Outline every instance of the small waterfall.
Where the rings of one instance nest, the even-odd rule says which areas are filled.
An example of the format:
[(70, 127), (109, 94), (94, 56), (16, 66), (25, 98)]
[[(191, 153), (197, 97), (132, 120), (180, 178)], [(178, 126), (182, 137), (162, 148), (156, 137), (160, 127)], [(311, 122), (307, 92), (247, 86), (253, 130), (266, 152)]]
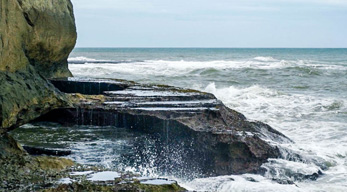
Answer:
[(91, 125), (93, 125), (93, 108), (89, 110), (90, 124)]
[(81, 125), (84, 125), (84, 115), (85, 109), (83, 108), (81, 108), (80, 112), (81, 110)]
[(119, 127), (118, 116), (118, 114), (114, 114), (114, 119), (115, 125), (113, 126)]
[(101, 82), (98, 82), (98, 93), (101, 94)]
[(83, 86), (83, 93), (85, 93), (85, 84), (81, 85)]
[(76, 125), (79, 125), (79, 115), (80, 111), (78, 106), (74, 109), (76, 109)]

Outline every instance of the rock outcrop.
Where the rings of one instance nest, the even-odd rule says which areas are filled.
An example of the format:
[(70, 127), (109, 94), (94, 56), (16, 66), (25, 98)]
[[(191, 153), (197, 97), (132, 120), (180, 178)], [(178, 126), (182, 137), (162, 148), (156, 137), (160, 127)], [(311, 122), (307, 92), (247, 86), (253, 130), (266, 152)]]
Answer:
[(56, 91), (54, 87), (45, 78), (58, 77), (66, 77), (71, 76), (67, 63), (67, 59), (69, 54), (74, 47), (76, 40), (76, 30), (72, 5), (70, 0), (0, 0), (0, 133), (5, 132), (17, 126), (27, 122), (57, 107), (66, 105), (64, 95)]
[(270, 143), (292, 142), (288, 138), (269, 126), (260, 122), (249, 121), (240, 113), (228, 108), (212, 94), (162, 85), (144, 85), (132, 82), (108, 79), (86, 79), (70, 78), (66, 79), (53, 79), (52, 83), (63, 92), (70, 93), (75, 107), (68, 107), (55, 110), (36, 120), (57, 122), (64, 125), (89, 125), (123, 127), (143, 132), (147, 134), (152, 134), (155, 147), (149, 151), (146, 147), (146, 141), (134, 141), (134, 149), (136, 156), (124, 157), (129, 162), (141, 162), (145, 166), (152, 163), (160, 171), (181, 177), (210, 176), (249, 173), (258, 173), (262, 171), (261, 166), (269, 158), (277, 158), (281, 156), (278, 148)]
[[(269, 158), (280, 158), (280, 150), (270, 142), (291, 142), (285, 136), (263, 123), (249, 121), (241, 114), (228, 108), (211, 94), (161, 85), (144, 85), (126, 81), (105, 79), (104, 80), (64, 78), (72, 76), (68, 68), (67, 59), (76, 42), (76, 30), (71, 0), (0, 0), (0, 158), (1, 172), (11, 173), (11, 177), (4, 176), (11, 184), (2, 183), (8, 188), (17, 187), (12, 185), (18, 180), (12, 175), (17, 174), (12, 167), (17, 165), (19, 170), (25, 171), (32, 158), (5, 133), (34, 119), (58, 122), (64, 124), (74, 124), (123, 127), (153, 134), (155, 145), (150, 151), (154, 153), (154, 159), (148, 156), (146, 145), (142, 140), (135, 140), (134, 156), (123, 157), (130, 162), (140, 162), (144, 164), (154, 163), (160, 171), (183, 177), (191, 173), (204, 176), (210, 176), (230, 174), (257, 173), (262, 171), (261, 165)], [(38, 170), (52, 168), (52, 161), (55, 167), (67, 168), (58, 164), (61, 160), (41, 158), (35, 159), (37, 169), (26, 171), (34, 173), (33, 180), (38, 176), (44, 180)], [(42, 167), (44, 162), (48, 162), (48, 166)], [(40, 153), (50, 151), (40, 149)], [(74, 164), (68, 160), (68, 165)]]

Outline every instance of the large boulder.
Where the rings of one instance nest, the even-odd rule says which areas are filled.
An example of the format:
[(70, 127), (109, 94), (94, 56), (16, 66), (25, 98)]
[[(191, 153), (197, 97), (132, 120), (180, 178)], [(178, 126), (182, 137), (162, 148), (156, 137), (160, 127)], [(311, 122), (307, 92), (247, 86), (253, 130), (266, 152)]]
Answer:
[(67, 77), (72, 75), (68, 68), (67, 59), (75, 44), (77, 36), (72, 5), (70, 0), (0, 0), (0, 107), (0, 133), (27, 122), (52, 109), (66, 104), (64, 96), (55, 90), (55, 88), (45, 79), (56, 77)]

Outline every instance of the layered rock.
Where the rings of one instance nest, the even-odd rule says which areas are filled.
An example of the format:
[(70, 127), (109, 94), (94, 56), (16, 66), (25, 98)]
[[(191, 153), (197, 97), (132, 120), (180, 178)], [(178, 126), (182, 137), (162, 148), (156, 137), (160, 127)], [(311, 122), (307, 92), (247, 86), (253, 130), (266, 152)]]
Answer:
[(67, 58), (74, 46), (76, 41), (76, 30), (72, 6), (70, 0), (1, 0), (0, 3), (0, 106), (0, 133), (4, 132), (29, 121), (47, 112), (52, 109), (66, 104), (64, 96), (56, 91), (55, 88), (45, 79), (52, 77), (66, 77), (71, 75), (67, 65)]
[[(288, 138), (269, 126), (260, 122), (249, 121), (241, 114), (227, 107), (212, 94), (162, 85), (143, 85), (132, 82), (108, 79), (86, 79), (70, 78), (68, 79), (55, 79), (51, 82), (63, 92), (76, 94), (70, 94), (75, 107), (68, 107), (55, 110), (42, 117), (36, 121), (52, 121), (67, 125), (90, 125), (123, 127), (153, 134), (155, 146), (149, 152), (146, 146), (146, 141), (135, 140), (134, 149), (137, 159), (133, 156), (125, 157), (131, 162), (141, 162), (145, 165), (152, 163), (161, 171), (179, 176), (210, 176), (249, 173), (258, 173), (262, 171), (261, 166), (269, 158), (280, 158), (280, 151), (273, 143), (291, 142)], [(153, 157), (148, 157), (149, 153)]]

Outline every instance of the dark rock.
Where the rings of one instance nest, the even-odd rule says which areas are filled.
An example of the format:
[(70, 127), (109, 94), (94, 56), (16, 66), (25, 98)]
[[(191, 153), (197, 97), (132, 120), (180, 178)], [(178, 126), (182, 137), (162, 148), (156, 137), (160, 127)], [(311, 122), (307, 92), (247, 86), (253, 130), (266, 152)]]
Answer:
[(27, 146), (23, 146), (23, 149), (31, 155), (41, 155), (58, 156), (66, 156), (71, 154), (71, 151), (69, 150), (62, 150), (48, 149), (36, 147)]
[[(168, 86), (154, 85), (142, 85), (131, 82), (112, 80), (104, 80), (69, 78), (68, 79), (56, 79), (51, 82), (63, 92), (71, 92), (71, 90), (82, 90), (86, 93), (98, 93), (102, 96), (88, 96), (77, 94), (70, 94), (74, 103), (74, 108), (63, 108), (55, 110), (36, 120), (40, 121), (52, 121), (67, 125), (91, 125), (124, 127), (153, 134), (156, 143), (151, 155), (155, 156), (155, 165), (163, 172), (181, 176), (194, 174), (208, 176), (249, 173), (257, 173), (261, 171), (260, 166), (270, 158), (280, 158), (280, 152), (276, 146), (269, 144), (268, 140), (279, 143), (292, 141), (266, 124), (258, 122), (250, 122), (241, 114), (228, 108), (211, 94)], [(129, 163), (141, 162), (145, 164), (149, 162), (147, 144), (136, 140), (138, 148), (134, 149), (139, 156), (140, 160), (129, 156)], [(91, 91), (100, 84), (104, 87), (95, 92)], [(72, 89), (68, 85), (74, 85)]]
[(76, 165), (70, 160), (61, 158), (44, 156), (39, 156), (33, 157), (28, 155), (23, 149), (11, 136), (6, 133), (0, 135), (0, 191), (37, 191), (50, 185), (54, 179), (65, 176), (64, 170), (69, 167)]
[(5, 72), (0, 72), (0, 133), (11, 130), (40, 116), (48, 112), (52, 109), (68, 105), (66, 98), (62, 93), (55, 91), (54, 87), (35, 71), (32, 67), (28, 67), (28, 69), (15, 72), (17, 73)]

